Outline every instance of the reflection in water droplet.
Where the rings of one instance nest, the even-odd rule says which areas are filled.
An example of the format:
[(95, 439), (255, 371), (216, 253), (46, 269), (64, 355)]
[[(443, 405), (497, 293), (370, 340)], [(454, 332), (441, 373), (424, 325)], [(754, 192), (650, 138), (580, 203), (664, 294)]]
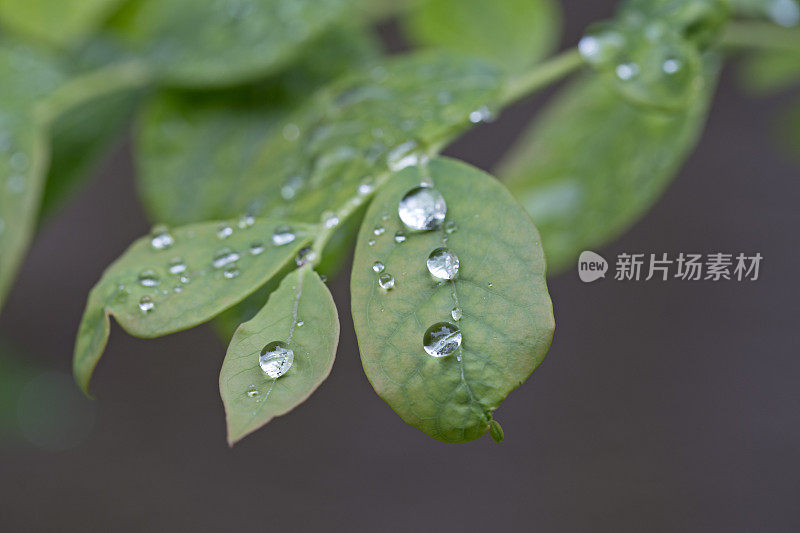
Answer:
[(139, 284), (146, 287), (152, 287), (156, 286), (161, 282), (156, 272), (150, 269), (143, 271), (139, 274), (138, 279)]
[(187, 266), (181, 257), (175, 257), (170, 261), (168, 269), (170, 273), (174, 274), (178, 274), (184, 272), (187, 268)]
[(220, 224), (217, 229), (217, 238), (224, 239), (230, 237), (233, 233), (233, 229), (230, 225), (224, 224)]
[(306, 264), (315, 260), (316, 260), (317, 255), (311, 247), (303, 247), (298, 253), (295, 259), (295, 262), (298, 267)]
[(372, 268), (374, 272), (379, 273), (383, 272), (385, 268), (385, 266), (382, 262), (378, 261), (377, 261), (373, 264)]
[(169, 232), (166, 226), (158, 225), (153, 228), (151, 234), (151, 245), (154, 250), (163, 250), (171, 247), (174, 243), (174, 238)]
[(459, 259), (455, 253), (443, 246), (432, 251), (427, 259), (426, 264), (429, 271), (435, 278), (446, 280), (450, 280), (455, 278), (459, 270)]
[(287, 344), (281, 341), (273, 341), (265, 346), (262, 350), (259, 356), (259, 365), (264, 373), (271, 378), (276, 379), (285, 374), (290, 368), (294, 361), (294, 354)]
[(387, 273), (382, 273), (378, 278), (378, 283), (381, 288), (387, 290), (391, 290), (395, 285), (395, 279), (391, 274)]
[(451, 311), (451, 315), (454, 320), (457, 321), (461, 320), (463, 313), (461, 308), (459, 307), (454, 307)]
[(394, 239), (396, 243), (400, 243), (405, 242), (407, 238), (404, 232), (400, 231), (397, 231), (394, 236)]
[(450, 355), (460, 347), (462, 342), (462, 335), (460, 329), (456, 326), (448, 322), (439, 322), (428, 328), (423, 337), (423, 347), (428, 354), (434, 357), (444, 357)]
[(215, 255), (212, 262), (212, 266), (217, 269), (224, 267), (239, 260), (240, 258), (240, 254), (234, 251), (229, 248), (221, 248)]
[(399, 203), (398, 212), (401, 220), (408, 227), (415, 230), (430, 230), (436, 228), (444, 221), (447, 209), (445, 201), (441, 194), (436, 189), (421, 186), (410, 190)]
[(289, 226), (281, 226), (276, 228), (272, 236), (272, 241), (274, 245), (278, 246), (287, 244), (292, 242), (295, 240), (296, 236), (293, 231)]
[(151, 298), (147, 296), (143, 296), (139, 301), (138, 306), (140, 310), (144, 313), (151, 312), (154, 308), (154, 303)]
[(265, 248), (263, 244), (259, 242), (255, 242), (250, 245), (249, 251), (251, 255), (259, 255), (264, 252)]

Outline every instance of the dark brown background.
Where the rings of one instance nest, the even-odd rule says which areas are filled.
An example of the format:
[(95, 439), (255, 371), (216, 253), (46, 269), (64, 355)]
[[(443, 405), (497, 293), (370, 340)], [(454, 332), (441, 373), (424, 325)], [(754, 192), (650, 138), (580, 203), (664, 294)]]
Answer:
[[(759, 282), (617, 282), (608, 280), (586, 285), (572, 271), (550, 280), (558, 327), (551, 352), (532, 380), (510, 396), (498, 413), (508, 440), (497, 446), (488, 437), (466, 445), (442, 445), (403, 423), (372, 391), (361, 369), (349, 314), (347, 274), (330, 283), (343, 318), (339, 355), (331, 376), (307, 403), (230, 449), (225, 444), (223, 410), (216, 388), (224, 346), (207, 326), (153, 341), (128, 337), (116, 326), (94, 382), (96, 419), (93, 430), (77, 448), (51, 453), (18, 439), (0, 443), (0, 529), (77, 531), (200, 530), (281, 530), (458, 531), (471, 530), (606, 531), (796, 531), (800, 528), (799, 371), (797, 323), (798, 229), (798, 171), (770, 135), (774, 118), (792, 98), (748, 99), (738, 90), (730, 68), (723, 79), (703, 141), (659, 204), (629, 232), (599, 252), (612, 259), (618, 252), (760, 252), (765, 258)], [(87, 293), (105, 266), (148, 227), (135, 198), (127, 145), (116, 152), (85, 191), (41, 231), (0, 320), (0, 332), (23, 349), (34, 364), (68, 373), (74, 334)], [(519, 106), (457, 143), (448, 153), (489, 169), (544, 99), (545, 94)], [(575, 43), (587, 22), (609, 16), (611, 2), (566, 2), (566, 45)]]

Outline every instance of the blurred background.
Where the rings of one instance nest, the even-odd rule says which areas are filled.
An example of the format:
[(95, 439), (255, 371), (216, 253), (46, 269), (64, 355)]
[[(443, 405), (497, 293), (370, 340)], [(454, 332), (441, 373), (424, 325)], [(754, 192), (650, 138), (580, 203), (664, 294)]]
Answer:
[[(87, 294), (106, 266), (149, 227), (135, 198), (129, 140), (117, 147), (85, 190), (42, 227), (0, 317), (0, 528), (5, 531), (48, 530), (70, 531), (213, 530), (246, 529), (407, 531), (411, 530), (672, 531), (800, 531), (800, 401), (797, 317), (797, 276), (800, 260), (795, 230), (800, 223), (798, 167), (775, 133), (776, 117), (793, 95), (750, 99), (738, 88), (733, 67), (725, 70), (702, 142), (662, 199), (636, 226), (599, 252), (612, 262), (617, 253), (762, 253), (761, 279), (754, 282), (580, 282), (574, 269), (549, 280), (558, 325), (550, 354), (526, 385), (511, 394), (497, 413), (507, 440), (498, 446), (487, 437), (466, 445), (439, 444), (406, 424), (373, 392), (362, 371), (349, 312), (349, 266), (329, 284), (342, 316), (342, 336), (332, 375), (306, 403), (229, 449), (216, 379), (226, 347), (207, 325), (153, 341), (129, 337), (116, 326), (93, 383), (97, 401), (84, 400), (69, 375), (74, 337)], [(454, 144), (446, 153), (489, 170), (550, 94), (550, 90), (524, 101)], [(575, 44), (588, 23), (611, 16), (614, 2), (565, 1), (565, 46)], [(379, 29), (390, 51), (404, 48), (396, 26), (389, 22)]]

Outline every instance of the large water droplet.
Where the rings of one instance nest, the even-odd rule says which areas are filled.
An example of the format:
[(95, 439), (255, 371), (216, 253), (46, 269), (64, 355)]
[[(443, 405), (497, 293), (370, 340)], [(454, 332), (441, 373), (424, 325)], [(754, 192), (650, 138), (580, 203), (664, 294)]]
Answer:
[(385, 268), (385, 266), (382, 262), (378, 261), (377, 261), (373, 264), (372, 268), (374, 272), (379, 273), (383, 272)]
[(229, 248), (223, 248), (216, 253), (212, 261), (212, 266), (217, 269), (224, 267), (232, 263), (234, 263), (240, 259), (240, 254), (234, 251)]
[(456, 326), (448, 322), (439, 322), (428, 328), (423, 337), (423, 347), (428, 354), (434, 357), (444, 357), (450, 355), (460, 347), (462, 342), (462, 335), (460, 329)]
[(281, 226), (276, 228), (272, 236), (272, 241), (274, 245), (278, 246), (287, 244), (292, 242), (295, 240), (296, 236), (291, 227), (287, 226)]
[(459, 270), (459, 259), (455, 253), (443, 246), (432, 251), (426, 262), (429, 272), (436, 278), (446, 280), (450, 280), (455, 278)]
[(447, 208), (444, 198), (435, 188), (419, 186), (409, 191), (399, 203), (398, 209), (399, 217), (406, 226), (415, 230), (429, 230), (437, 228), (444, 221)]
[(176, 257), (171, 260), (168, 267), (169, 272), (173, 274), (179, 274), (187, 270), (187, 266), (181, 257)]
[(174, 243), (174, 239), (168, 230), (166, 226), (158, 225), (153, 228), (151, 234), (151, 245), (154, 250), (163, 250), (171, 247)]
[(289, 348), (287, 344), (281, 341), (273, 341), (265, 346), (262, 350), (259, 356), (259, 365), (264, 373), (271, 378), (276, 379), (282, 376), (289, 370), (293, 363), (294, 359), (293, 351)]
[(378, 278), (378, 283), (381, 288), (385, 290), (391, 290), (395, 285), (395, 279), (391, 274), (387, 273), (382, 273)]
[(139, 300), (138, 305), (139, 309), (144, 313), (151, 312), (154, 308), (154, 303), (149, 296), (144, 296)]
[(146, 287), (154, 287), (159, 285), (160, 281), (159, 277), (155, 271), (150, 269), (143, 271), (139, 274), (138, 279), (139, 284)]

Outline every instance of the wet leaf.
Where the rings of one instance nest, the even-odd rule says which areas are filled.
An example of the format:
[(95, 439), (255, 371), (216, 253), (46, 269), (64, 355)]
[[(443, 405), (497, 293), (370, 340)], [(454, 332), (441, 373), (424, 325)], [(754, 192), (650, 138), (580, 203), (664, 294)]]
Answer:
[(560, 34), (560, 7), (554, 0), (496, 0), (489, 2), (478, 0), (428, 0), (422, 2), (411, 11), (405, 21), (405, 27), (411, 38), (416, 44), (468, 54), (495, 62), (511, 71), (521, 72), (543, 58), (554, 49)]
[(248, 199), (237, 196), (230, 186), (246, 172), (251, 180), (264, 181), (271, 174), (257, 174), (253, 171), (263, 147), (282, 134), (283, 120), (323, 84), (357, 66), (362, 66), (374, 60), (378, 54), (378, 46), (370, 36), (353, 28), (340, 28), (325, 34), (288, 70), (262, 83), (236, 89), (200, 93), (196, 91), (168, 91), (160, 93), (149, 103), (142, 114), (137, 142), (138, 186), (143, 201), (153, 220), (173, 225), (234, 216), (247, 208)]
[(166, 84), (186, 87), (231, 86), (255, 79), (277, 71), (299, 54), (303, 47), (346, 15), (354, 2), (347, 0), (143, 0), (129, 4), (111, 22), (115, 33), (126, 45), (149, 61)]
[[(271, 294), (267, 303), (253, 319), (241, 325), (233, 336), (220, 372), (220, 391), (225, 407), (229, 441), (231, 445), (269, 422), (272, 418), (285, 414), (307, 399), (327, 377), (333, 364), (339, 337), (339, 323), (337, 311), (328, 289), (312, 269), (305, 265), (284, 278), (277, 290)], [(293, 363), (286, 373), (275, 379), (268, 376), (259, 365), (259, 357), (265, 347), (275, 341), (282, 342), (293, 354)]]
[(566, 268), (584, 250), (601, 246), (637, 220), (658, 197), (694, 147), (705, 123), (709, 101), (717, 69), (709, 69), (714, 72), (707, 75), (704, 94), (687, 109), (680, 111), (661, 111), (632, 104), (595, 76), (578, 80), (547, 108), (530, 130), (523, 135), (498, 172), (507, 182), (510, 189), (531, 215), (541, 232), (548, 262), (551, 272)]
[(51, 59), (23, 46), (0, 42), (0, 306), (29, 245), (36, 221), (49, 154), (45, 126), (37, 117), (35, 104), (60, 84), (63, 78), (58, 67)]
[[(484, 172), (454, 160), (434, 159), (426, 167), (412, 166), (396, 174), (378, 193), (371, 204), (359, 234), (351, 279), (352, 312), (364, 369), (375, 390), (407, 423), (444, 442), (466, 442), (486, 434), (500, 402), (526, 379), (541, 362), (550, 345), (554, 326), (551, 303), (545, 281), (545, 263), (537, 231), (527, 214), (502, 185)], [(409, 232), (398, 217), (398, 204), (407, 192), (424, 182), (432, 183), (446, 201), (447, 211), (443, 229), (417, 233)], [(438, 358), (427, 354), (422, 341), (429, 326), (446, 321), (461, 329), (461, 346), (450, 355)], [(434, 279), (425, 263), (432, 251), (444, 245), (457, 255), (460, 267), (453, 282)], [(379, 278), (391, 274), (395, 283), (389, 291), (380, 287)], [(396, 231), (406, 231), (406, 240), (398, 244), (394, 237)], [(373, 228), (385, 228), (377, 236)]]
[[(404, 164), (420, 151), (435, 151), (470, 125), (469, 114), (496, 101), (504, 79), (494, 67), (474, 60), (431, 54), (396, 59), (338, 81), (320, 92), (298, 110), (271, 123), (264, 113), (232, 118), (230, 111), (212, 114), (220, 127), (208, 129), (205, 118), (189, 113), (190, 119), (203, 121), (188, 145), (182, 134), (192, 127), (166, 117), (181, 117), (173, 109), (179, 103), (158, 104), (151, 109), (140, 140), (139, 165), (143, 171), (141, 190), (156, 215), (187, 220), (241, 209), (316, 223), (325, 210), (337, 212), (359, 199), (359, 186), (375, 183), (389, 173), (388, 160), (394, 165)], [(207, 164), (206, 153), (212, 153), (216, 177), (198, 182), (194, 180)], [(254, 126), (241, 128), (243, 120), (254, 120)], [(216, 149), (224, 135), (228, 139)]]
[(18, 33), (31, 38), (61, 46), (73, 44), (81, 40), (103, 23), (106, 18), (121, 4), (123, 0), (0, 0), (0, 26), (12, 33)]
[[(151, 338), (186, 329), (207, 321), (252, 293), (267, 282), (312, 239), (314, 228), (301, 224), (291, 223), (295, 240), (279, 245), (273, 244), (272, 237), (275, 230), (285, 226), (286, 222), (273, 219), (256, 219), (250, 227), (241, 228), (237, 220), (222, 223), (208, 222), (179, 227), (167, 233), (158, 231), (133, 243), (124, 254), (107, 269), (90, 294), (75, 346), (74, 371), (78, 384), (86, 391), (93, 370), (101, 355), (109, 334), (109, 315), (113, 315), (122, 328), (134, 336)], [(229, 228), (231, 232), (229, 237), (221, 238)], [(165, 246), (172, 239), (173, 245)]]

